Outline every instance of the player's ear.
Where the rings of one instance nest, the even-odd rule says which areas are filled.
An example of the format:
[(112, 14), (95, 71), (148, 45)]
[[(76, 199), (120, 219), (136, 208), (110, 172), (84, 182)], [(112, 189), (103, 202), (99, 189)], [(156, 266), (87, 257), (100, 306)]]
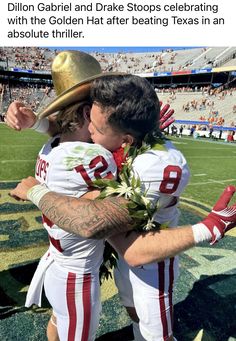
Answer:
[(125, 134), (123, 139), (122, 148), (124, 148), (128, 145), (132, 145), (134, 142), (134, 138), (133, 136), (129, 134)]
[(83, 108), (83, 115), (85, 120), (90, 122), (90, 115), (91, 107), (89, 105), (85, 105)]

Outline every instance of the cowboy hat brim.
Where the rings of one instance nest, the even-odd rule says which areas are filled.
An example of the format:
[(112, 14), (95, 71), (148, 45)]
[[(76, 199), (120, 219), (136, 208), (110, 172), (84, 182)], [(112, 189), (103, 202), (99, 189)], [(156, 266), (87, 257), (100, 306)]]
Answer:
[(41, 119), (57, 112), (63, 109), (72, 104), (83, 101), (84, 100), (90, 96), (91, 83), (95, 80), (98, 79), (108, 76), (126, 75), (126, 73), (111, 72), (109, 73), (102, 73), (88, 78), (76, 84), (67, 90), (63, 92), (58, 96), (50, 103), (40, 112), (38, 114), (38, 118)]

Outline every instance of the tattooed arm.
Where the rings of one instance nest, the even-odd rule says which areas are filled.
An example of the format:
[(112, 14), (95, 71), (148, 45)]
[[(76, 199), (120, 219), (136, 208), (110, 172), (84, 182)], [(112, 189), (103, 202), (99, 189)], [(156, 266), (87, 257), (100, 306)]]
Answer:
[(125, 207), (125, 201), (123, 198), (111, 197), (101, 200), (91, 200), (84, 198), (75, 198), (61, 195), (50, 191), (42, 185), (38, 185), (39, 183), (34, 177), (28, 177), (20, 182), (15, 189), (10, 192), (10, 195), (19, 200), (27, 200), (29, 199), (37, 205), (44, 215), (48, 217), (52, 221), (63, 229), (69, 232), (81, 235), (83, 237), (101, 239), (125, 231), (133, 229), (132, 220), (129, 216), (128, 210)]
[[(80, 235), (86, 238), (94, 238), (101, 239), (133, 229), (135, 225), (129, 215), (128, 211), (125, 206), (126, 200), (122, 198), (115, 197), (111, 197), (100, 200), (91, 200), (83, 198), (76, 198), (64, 196), (51, 192), (43, 185), (39, 185), (37, 180), (31, 176), (23, 180), (9, 194), (19, 200), (30, 200), (37, 205), (48, 218), (56, 224), (67, 231)], [(225, 232), (236, 226), (236, 203), (230, 207), (228, 206), (232, 197), (236, 190), (235, 186), (227, 186), (209, 214), (204, 220), (197, 224), (192, 226), (191, 225), (166, 232), (160, 231), (146, 234), (146, 239), (141, 235), (138, 239), (136, 233), (132, 232), (127, 240), (127, 245), (123, 245), (122, 238), (119, 243), (119, 235), (116, 241), (111, 239), (112, 244), (123, 254), (137, 239), (138, 251), (140, 251), (140, 247), (144, 245), (143, 240), (147, 241), (146, 245), (150, 247), (150, 235), (156, 235), (156, 244), (153, 238), (153, 250), (157, 245), (159, 254), (155, 259), (162, 259), (160, 252), (160, 244), (163, 250), (167, 250), (167, 254), (173, 255), (187, 249), (200, 242), (207, 241), (211, 241), (212, 244), (224, 236)], [(145, 262), (149, 262), (150, 258), (146, 254), (146, 246), (144, 249)], [(130, 257), (136, 257), (136, 252)], [(167, 256), (165, 251), (164, 259)]]
[(128, 210), (125, 207), (125, 200), (122, 198), (116, 198), (110, 197), (103, 200), (91, 200), (83, 198), (77, 198), (61, 196), (53, 192), (50, 192), (43, 196), (39, 203), (40, 210), (53, 222), (68, 232), (74, 233), (86, 238), (90, 238), (101, 239), (115, 234), (133, 229), (132, 220), (129, 216)]

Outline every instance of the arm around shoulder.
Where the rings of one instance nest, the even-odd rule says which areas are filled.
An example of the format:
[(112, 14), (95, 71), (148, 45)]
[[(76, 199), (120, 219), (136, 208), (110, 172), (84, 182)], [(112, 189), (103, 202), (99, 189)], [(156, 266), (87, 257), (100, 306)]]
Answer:
[(139, 233), (134, 231), (127, 233), (123, 233), (113, 236), (108, 239), (109, 243), (115, 248), (117, 252), (123, 256), (127, 263), (131, 266), (139, 266), (153, 262), (158, 262), (176, 255), (196, 245), (195, 244), (191, 224), (180, 228), (174, 228), (157, 231), (143, 233)]

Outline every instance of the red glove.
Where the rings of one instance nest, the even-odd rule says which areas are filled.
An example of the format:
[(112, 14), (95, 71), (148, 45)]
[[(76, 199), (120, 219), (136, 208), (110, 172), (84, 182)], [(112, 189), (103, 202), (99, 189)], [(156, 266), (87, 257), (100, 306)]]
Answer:
[(236, 226), (236, 203), (229, 207), (227, 207), (232, 197), (236, 190), (236, 187), (232, 186), (225, 187), (225, 189), (209, 214), (202, 222), (193, 226), (194, 232), (195, 242), (203, 241), (198, 239), (196, 232), (200, 229), (202, 224), (207, 228), (210, 233), (211, 237), (211, 244), (214, 244), (224, 236), (225, 232)]
[(160, 130), (163, 130), (175, 121), (175, 119), (173, 117), (171, 118), (174, 112), (174, 109), (170, 109), (169, 111), (170, 105), (168, 104), (164, 105), (162, 109), (162, 103), (160, 100), (160, 109), (161, 107), (160, 116), (160, 121), (159, 119), (160, 125)]

